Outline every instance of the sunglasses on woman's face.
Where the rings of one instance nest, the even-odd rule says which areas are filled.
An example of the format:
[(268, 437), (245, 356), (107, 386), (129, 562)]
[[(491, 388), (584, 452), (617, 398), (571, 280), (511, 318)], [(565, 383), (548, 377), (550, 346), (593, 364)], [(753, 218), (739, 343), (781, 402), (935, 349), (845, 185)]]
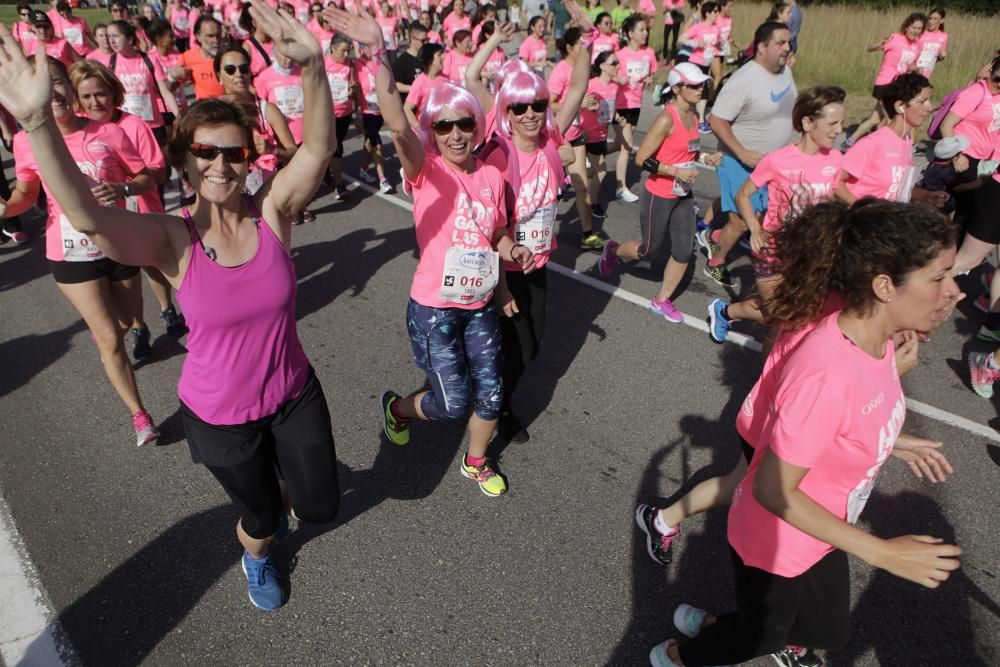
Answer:
[(230, 76), (234, 76), (238, 70), (242, 75), (246, 75), (250, 72), (250, 68), (249, 64), (244, 64), (239, 65), (229, 64), (223, 66), (222, 68), (225, 73)]
[(458, 127), (460, 131), (467, 133), (471, 133), (475, 131), (476, 127), (476, 121), (474, 117), (465, 117), (454, 120), (439, 120), (432, 123), (432, 128), (436, 134), (443, 136), (450, 134), (454, 127)]
[(31, 12), (23, 12), (19, 15), (23, 18), (30, 18), (31, 14)]
[(238, 164), (246, 162), (250, 153), (250, 149), (244, 146), (218, 146), (210, 144), (198, 143), (192, 143), (189, 148), (189, 152), (197, 158), (210, 161), (214, 160), (220, 153), (229, 164)]
[(537, 113), (544, 113), (547, 109), (549, 104), (549, 100), (536, 100), (530, 103), (526, 102), (511, 103), (507, 106), (507, 110), (517, 116), (521, 116), (527, 113), (528, 108)]
[(617, 62), (619, 61), (605, 61), (605, 65), (617, 67), (619, 63)]

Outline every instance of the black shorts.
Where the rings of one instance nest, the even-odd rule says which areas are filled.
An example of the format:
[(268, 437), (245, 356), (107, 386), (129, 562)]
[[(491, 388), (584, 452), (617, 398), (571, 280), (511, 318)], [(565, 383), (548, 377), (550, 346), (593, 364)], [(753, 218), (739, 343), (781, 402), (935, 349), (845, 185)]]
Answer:
[(703, 65), (699, 65), (695, 64), (703, 73), (704, 74), (710, 76), (711, 74), (711, 64)]
[(983, 185), (972, 193), (971, 204), (971, 209), (966, 227), (967, 233), (976, 239), (987, 243), (1000, 245), (1000, 219), (996, 213), (1000, 208), (1000, 184), (993, 178), (987, 178)]
[(586, 144), (586, 136), (582, 134), (569, 142), (570, 146), (574, 147), (585, 146)]
[(278, 480), (279, 473), (284, 482), (290, 505), (298, 518), (309, 523), (327, 523), (335, 517), (339, 503), (336, 455), (329, 411), (322, 387), (310, 368), (310, 376), (299, 395), (287, 401), (273, 414), (245, 424), (229, 426), (209, 424), (197, 417), (189, 407), (181, 403), (181, 418), (193, 460), (204, 464), (220, 483), (239, 510), (243, 528), (252, 538), (261, 539), (274, 534), (283, 511), (282, 495)]
[(362, 114), (364, 134), (365, 139), (375, 145), (382, 145), (382, 140), (380, 134), (384, 121), (382, 115), (366, 114)]
[(585, 144), (588, 154), (606, 156), (608, 153), (607, 139), (597, 142), (589, 142)]
[(617, 114), (625, 119), (628, 124), (634, 127), (638, 124), (641, 108), (630, 108), (628, 109), (617, 109)]
[(337, 143), (337, 147), (334, 154), (334, 157), (341, 158), (343, 155), (343, 144), (351, 123), (352, 117), (350, 114), (342, 117), (336, 117), (335, 124)]
[(77, 262), (48, 260), (52, 275), (56, 282), (62, 284), (78, 284), (106, 278), (109, 282), (119, 282), (132, 278), (139, 272), (139, 268), (122, 264), (105, 257), (94, 261)]

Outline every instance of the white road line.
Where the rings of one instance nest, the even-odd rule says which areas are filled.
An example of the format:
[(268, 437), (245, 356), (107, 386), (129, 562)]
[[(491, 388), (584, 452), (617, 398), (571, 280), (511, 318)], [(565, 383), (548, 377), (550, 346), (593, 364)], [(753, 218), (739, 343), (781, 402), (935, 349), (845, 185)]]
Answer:
[[(990, 427), (911, 398), (907, 398), (907, 406), (909, 410), (943, 423), (969, 432), (992, 441), (1000, 443), (1000, 433)], [(619, 288), (550, 260), (548, 264), (554, 272), (588, 286), (639, 306), (645, 309), (649, 307), (649, 299)], [(412, 211), (412, 204), (391, 195), (384, 195), (373, 188), (350, 177), (345, 175), (344, 179), (352, 182), (369, 192), (401, 208)], [(756, 352), (761, 350), (761, 344), (751, 337), (731, 331), (726, 341)], [(708, 333), (708, 327), (704, 318), (692, 316), (685, 313), (683, 324), (703, 332)]]
[(77, 663), (72, 647), (60, 638), (61, 634), (55, 621), (50, 621), (54, 614), (48, 602), (39, 578), (31, 562), (5, 502), (0, 495), (0, 658), (9, 667), (44, 667)]

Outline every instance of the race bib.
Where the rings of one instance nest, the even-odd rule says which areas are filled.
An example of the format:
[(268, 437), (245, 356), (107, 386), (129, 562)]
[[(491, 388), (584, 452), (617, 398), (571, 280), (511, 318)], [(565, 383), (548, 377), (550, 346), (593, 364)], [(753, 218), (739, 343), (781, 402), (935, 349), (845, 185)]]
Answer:
[(181, 31), (187, 31), (189, 28), (189, 21), (187, 16), (176, 16), (174, 22), (174, 26), (176, 30)]
[(716, 50), (714, 46), (706, 46), (704, 50), (703, 62), (707, 65), (713, 60), (716, 54)]
[(257, 193), (264, 183), (264, 174), (262, 170), (256, 167), (248, 171), (244, 186), (245, 190), (252, 195)]
[(912, 192), (919, 175), (919, 171), (917, 167), (908, 167), (904, 179), (897, 193), (896, 201), (904, 203), (910, 202)]
[(937, 52), (932, 50), (923, 50), (921, 53), (917, 61), (917, 66), (918, 70), (925, 71), (932, 70), (937, 61)]
[(63, 30), (63, 37), (70, 43), (78, 46), (83, 44), (83, 34), (81, 29), (76, 26), (66, 26)]
[(597, 114), (597, 120), (600, 125), (606, 125), (610, 124), (613, 118), (614, 107), (613, 104), (613, 100), (609, 100), (601, 99), (599, 102), (599, 108)]
[(379, 108), (377, 93), (373, 91), (366, 95), (365, 98), (367, 109), (370, 113), (380, 114), (380, 106)]
[(648, 61), (642, 60), (635, 60), (627, 63), (626, 67), (627, 75), (633, 86), (649, 75), (650, 67)]
[[(674, 182), (672, 190), (672, 194), (679, 197), (684, 197), (690, 195), (692, 191), (692, 183), (680, 180), (679, 178), (674, 178)], [(679, 164), (673, 166), (678, 169), (696, 169), (696, 162), (687, 162)]]
[(341, 103), (346, 102), (349, 98), (349, 82), (345, 80), (338, 78), (331, 74), (328, 78), (332, 98), (334, 103)]
[(552, 248), (552, 241), (554, 234), (554, 227), (556, 212), (554, 204), (537, 208), (531, 215), (518, 222), (515, 229), (515, 242), (525, 245), (533, 254), (548, 253)]
[(388, 50), (395, 50), (397, 47), (394, 26), (381, 26), (381, 28), (383, 35), (385, 47)]
[(847, 501), (847, 514), (846, 519), (848, 523), (855, 524), (858, 520), (872, 492), (875, 482), (875, 478), (866, 480), (856, 488), (849, 493)]
[(499, 273), (499, 254), (491, 249), (483, 249), (469, 250), (453, 246), (449, 248), (445, 256), (444, 268), (439, 296), (440, 300), (459, 304), (474, 303), (489, 299), (498, 281)]
[(274, 89), (276, 104), (285, 116), (291, 118), (301, 118), (304, 113), (304, 106), (303, 89), (299, 86), (279, 86)]
[(138, 196), (130, 196), (125, 198), (125, 209), (132, 212), (139, 212), (139, 200)]
[(92, 261), (104, 258), (103, 254), (96, 244), (85, 235), (75, 230), (64, 214), (60, 214), (59, 224), (63, 245), (63, 257), (64, 261), (77, 262)]
[(125, 93), (123, 107), (125, 111), (148, 122), (154, 119), (153, 112), (152, 99), (150, 95), (146, 94), (135, 94)]

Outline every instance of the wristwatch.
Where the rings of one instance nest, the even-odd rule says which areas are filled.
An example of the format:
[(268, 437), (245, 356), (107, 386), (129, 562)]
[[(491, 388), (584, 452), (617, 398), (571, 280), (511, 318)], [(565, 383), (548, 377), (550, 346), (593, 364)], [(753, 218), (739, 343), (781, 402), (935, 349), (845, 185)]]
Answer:
[(132, 190), (131, 184), (129, 182), (125, 182), (123, 187), (124, 195), (125, 197), (129, 197), (133, 195), (134, 194)]

